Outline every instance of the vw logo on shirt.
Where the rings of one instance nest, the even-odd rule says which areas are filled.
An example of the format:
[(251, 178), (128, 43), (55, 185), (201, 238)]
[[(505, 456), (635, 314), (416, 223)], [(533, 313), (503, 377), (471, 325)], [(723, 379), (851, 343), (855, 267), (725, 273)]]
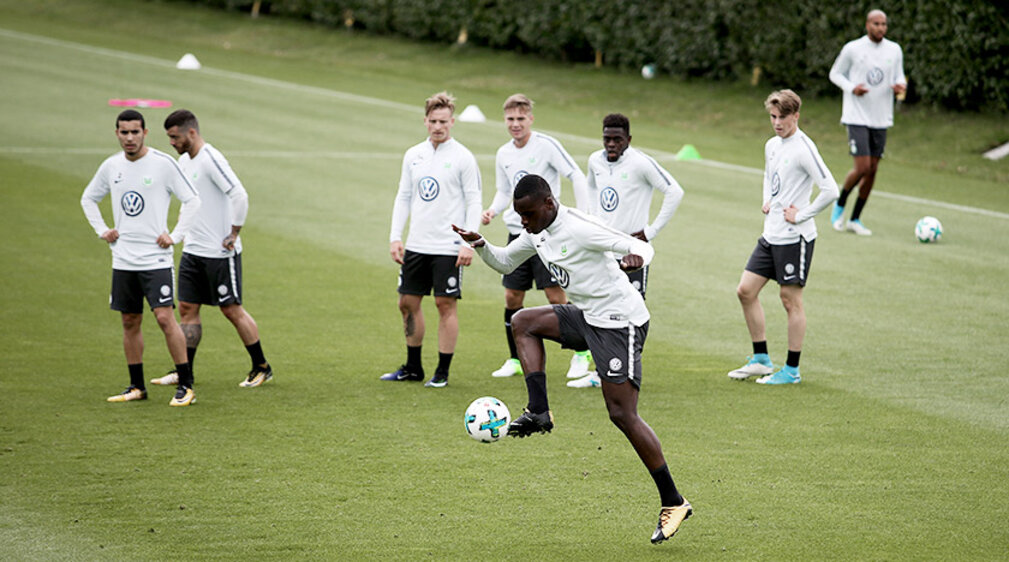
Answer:
[(600, 206), (604, 211), (611, 212), (617, 208), (619, 203), (619, 196), (615, 189), (611, 187), (607, 187), (600, 192)]
[(438, 181), (434, 178), (430, 176), (425, 176), (419, 180), (419, 194), (423, 201), (432, 201), (439, 195), (440, 189)]
[(140, 214), (144, 209), (145, 203), (143, 197), (137, 191), (129, 191), (124, 193), (121, 199), (121, 207), (127, 216), (134, 217)]
[(868, 84), (872, 86), (876, 86), (880, 84), (883, 80), (884, 74), (883, 70), (878, 67), (874, 67), (867, 72), (866, 79)]
[(771, 183), (771, 196), (774, 197), (779, 193), (781, 185), (781, 179), (778, 173), (775, 172), (772, 178)]
[(527, 175), (528, 175), (528, 171), (524, 170), (520, 170), (514, 174), (513, 185), (517, 185), (520, 180)]
[(568, 272), (563, 268), (551, 262), (547, 266), (550, 273), (560, 286), (566, 289), (570, 282), (570, 278)]

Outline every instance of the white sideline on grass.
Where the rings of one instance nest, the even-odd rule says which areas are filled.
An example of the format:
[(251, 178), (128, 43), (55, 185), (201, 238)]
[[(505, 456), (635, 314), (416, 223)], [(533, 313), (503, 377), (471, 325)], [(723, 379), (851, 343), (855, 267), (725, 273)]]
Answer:
[[(323, 88), (208, 67), (204, 66), (200, 72), (211, 75), (251, 83), (318, 95), (366, 105), (381, 107), (419, 114), (422, 110), (417, 106)], [(14, 39), (70, 49), (114, 58), (159, 66), (174, 70), (176, 65), (174, 61), (57, 39), (0, 28), (0, 36)], [(875, 196), (921, 205), (925, 205), (1005, 220), (1009, 220), (1009, 213), (874, 190)], [(763, 175), (762, 169), (703, 159), (684, 162), (688, 164), (699, 165), (757, 175)], [(599, 144), (599, 139), (546, 130), (542, 131), (561, 140), (583, 143), (596, 148)], [(661, 160), (675, 160), (674, 153), (642, 147), (644, 151)], [(293, 156), (295, 152), (279, 151), (274, 152), (256, 151), (257, 156), (275, 155), (284, 157)], [(34, 149), (21, 147), (0, 148), (1, 152), (27, 153)], [(362, 154), (342, 153), (325, 153), (331, 157), (342, 158), (362, 157)], [(66, 153), (91, 154), (83, 149), (64, 149)], [(474, 125), (500, 127), (498, 122), (476, 123)], [(385, 154), (376, 154), (370, 157), (385, 158)], [(240, 154), (230, 150), (229, 154)]]

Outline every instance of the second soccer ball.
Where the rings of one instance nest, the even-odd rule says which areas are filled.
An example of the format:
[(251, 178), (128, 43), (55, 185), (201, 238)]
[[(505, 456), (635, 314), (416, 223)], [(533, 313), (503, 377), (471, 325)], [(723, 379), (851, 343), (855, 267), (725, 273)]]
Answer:
[(920, 219), (915, 226), (915, 235), (919, 242), (928, 243), (937, 242), (943, 234), (941, 222), (936, 218), (931, 216), (927, 216)]

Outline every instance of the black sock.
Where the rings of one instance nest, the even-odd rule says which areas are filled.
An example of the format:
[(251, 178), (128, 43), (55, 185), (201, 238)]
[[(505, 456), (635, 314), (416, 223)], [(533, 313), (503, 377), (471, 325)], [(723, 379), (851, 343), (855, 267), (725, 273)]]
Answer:
[(267, 364), (264, 354), (261, 347), (261, 342), (258, 340), (252, 344), (245, 346), (249, 354), (254, 367), (258, 366), (262, 366)]
[(663, 464), (662, 466), (650, 472), (650, 473), (658, 488), (660, 494), (661, 502), (663, 507), (674, 507), (684, 504), (684, 499), (677, 490), (670, 473), (667, 464)]
[(448, 376), (449, 370), (453, 356), (453, 353), (445, 353), (439, 352), (439, 360), (438, 365), (436, 369), (436, 373), (442, 374), (446, 377)]
[(135, 364), (128, 364), (128, 368), (131, 382), (131, 386), (144, 390), (145, 388), (145, 383), (143, 369), (143, 362)]
[(421, 354), (422, 346), (409, 346), (408, 344), (407, 349), (408, 353), (406, 365), (409, 371), (423, 376), (424, 372), (422, 365)]
[(192, 347), (186, 347), (188, 362), (192, 371), (194, 363), (195, 356), (198, 348)]
[(801, 351), (796, 351), (788, 350), (787, 356), (786, 365), (798, 369)]
[(839, 207), (844, 207), (849, 196), (853, 189), (844, 190), (842, 189), (839, 197), (836, 202)]
[(535, 414), (543, 413), (549, 410), (546, 385), (546, 374), (542, 371), (536, 371), (526, 375), (525, 380), (527, 387), (529, 398), (527, 409), (531, 412)]
[(851, 220), (858, 220), (863, 209), (867, 201), (867, 198), (862, 198), (857, 198), (852, 211)]
[(504, 314), (504, 318), (507, 340), (511, 358), (518, 359), (517, 351), (511, 326), (511, 320), (514, 314), (522, 308), (514, 309), (510, 309), (506, 308)]
[(756, 354), (768, 354), (767, 342), (765, 340), (758, 342), (752, 342), (753, 348), (753, 352), (756, 356)]
[(179, 385), (192, 388), (194, 383), (194, 377), (189, 363), (175, 364), (179, 379)]

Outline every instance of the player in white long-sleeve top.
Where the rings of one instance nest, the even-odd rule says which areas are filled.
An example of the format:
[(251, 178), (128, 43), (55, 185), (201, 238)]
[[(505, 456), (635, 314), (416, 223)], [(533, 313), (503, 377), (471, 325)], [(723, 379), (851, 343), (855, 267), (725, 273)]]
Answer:
[[(188, 110), (180, 109), (173, 112), (166, 118), (164, 125), (169, 141), (180, 155), (179, 165), (201, 194), (202, 205), (184, 245), (178, 276), (181, 327), (186, 338), (186, 346), (190, 367), (194, 368), (195, 355), (202, 336), (201, 305), (218, 306), (223, 314), (235, 327), (251, 359), (252, 369), (240, 383), (242, 387), (256, 387), (273, 378), (273, 372), (263, 353), (257, 323), (242, 305), (242, 243), (239, 234), (246, 220), (249, 205), (247, 191), (222, 153), (202, 138), (196, 116)], [(150, 381), (155, 384), (176, 384), (177, 372)]]
[[(847, 125), (850, 151), (855, 165), (845, 178), (839, 198), (832, 208), (831, 221), (834, 230), (847, 230), (863, 236), (871, 235), (871, 231), (862, 224), (860, 217), (874, 184), (877, 169), (885, 148), (887, 131), (893, 124), (895, 94), (902, 97), (906, 91), (907, 81), (904, 73), (902, 49), (898, 44), (885, 38), (888, 27), (887, 15), (880, 10), (872, 10), (867, 14), (865, 36), (845, 44), (830, 70), (829, 79), (843, 91), (841, 124)], [(847, 224), (843, 220), (844, 208), (849, 195), (858, 186), (858, 196)]]
[[(662, 506), (658, 525), (651, 542), (660, 542), (672, 536), (692, 511), (690, 504), (679, 494), (671, 477), (657, 436), (636, 411), (641, 381), (641, 354), (648, 329), (650, 316), (643, 298), (621, 270), (637, 269), (651, 262), (654, 252), (650, 244), (601, 224), (597, 218), (560, 205), (553, 196), (550, 185), (540, 176), (528, 175), (518, 182), (514, 192), (514, 208), (521, 218), (525, 230), (503, 249), (489, 244), (477, 233), (454, 227), (460, 236), (475, 247), (488, 266), (502, 273), (509, 273), (532, 256), (539, 256), (566, 292), (571, 304), (548, 305), (524, 309), (512, 316), (513, 329), (530, 399), (524, 413), (509, 424), (508, 434), (517, 437), (552, 431), (554, 423), (547, 399), (544, 340), (556, 341), (566, 348), (590, 349), (603, 375), (602, 391), (611, 420), (626, 436), (652, 476), (659, 490)], [(623, 256), (619, 264), (613, 255)]]
[[(446, 386), (458, 334), (457, 299), (461, 298), (463, 267), (471, 264), (473, 251), (452, 232), (452, 224), (462, 224), (474, 231), (479, 229), (482, 203), (479, 167), (472, 153), (449, 135), (454, 122), (454, 98), (442, 91), (428, 99), (425, 108), (425, 122), (429, 135), (426, 140), (408, 150), (404, 156), (399, 187), (394, 206), (390, 234), (390, 255), (395, 262), (401, 265), (399, 287), (399, 308), (403, 319), (408, 359), (400, 368), (380, 378), (387, 381), (419, 381), (424, 379), (421, 352), (425, 328), (421, 305), (423, 296), (433, 293), (439, 314), (438, 342), (439, 360), (434, 375), (424, 386), (439, 388)], [(404, 247), (402, 236), (408, 218), (410, 222), (409, 236)]]
[[(495, 157), (496, 191), (491, 206), (482, 213), (482, 224), (489, 224), (494, 217), (503, 212), (503, 219), (509, 234), (509, 242), (518, 236), (522, 229), (521, 220), (512, 208), (512, 193), (517, 182), (526, 175), (535, 174), (544, 178), (551, 187), (555, 198), (561, 199), (561, 177), (570, 179), (578, 208), (587, 211), (589, 204), (586, 177), (559, 141), (547, 135), (532, 130), (534, 119), (533, 108), (534, 102), (520, 92), (508, 97), (503, 105), (504, 120), (512, 139), (500, 147)], [(507, 377), (522, 373), (511, 330), (511, 317), (524, 306), (525, 293), (535, 287), (543, 292), (551, 304), (562, 304), (567, 301), (564, 292), (539, 259), (534, 256), (510, 273), (502, 276), (502, 284), (505, 288), (504, 324), (510, 356), (501, 367), (491, 374), (496, 377)], [(571, 378), (583, 376), (589, 367), (590, 359), (588, 351), (577, 351), (572, 358), (568, 373)]]
[[(87, 220), (99, 238), (110, 245), (113, 269), (110, 308), (121, 312), (124, 350), (130, 376), (130, 386), (122, 393), (108, 398), (109, 403), (147, 399), (143, 367), (143, 338), (141, 328), (144, 299), (148, 302), (166, 339), (167, 346), (179, 376), (177, 391), (169, 405), (185, 407), (195, 401), (192, 372), (186, 355), (185, 338), (174, 316), (173, 245), (184, 240), (200, 206), (199, 195), (170, 155), (144, 145), (147, 132), (143, 115), (134, 110), (124, 110), (116, 118), (116, 132), (122, 151), (105, 160), (83, 192), (81, 204)], [(176, 227), (170, 234), (166, 228), (172, 194), (182, 202)], [(113, 228), (107, 226), (98, 205), (108, 195), (112, 200)]]
[[(652, 158), (630, 146), (631, 139), (629, 119), (620, 113), (607, 115), (603, 120), (603, 149), (593, 153), (588, 159), (588, 182), (591, 199), (595, 202), (594, 213), (604, 224), (647, 242), (652, 241), (672, 217), (681, 202), (684, 192), (676, 180)], [(648, 265), (638, 270), (626, 273), (632, 284), (644, 297), (647, 289)], [(599, 387), (601, 383), (597, 372), (590, 372), (581, 378), (568, 382), (567, 386), (577, 388)], [(663, 194), (662, 205), (654, 220), (649, 224), (651, 204), (655, 190)]]
[[(792, 384), (800, 382), (799, 359), (806, 327), (806, 319), (802, 297), (809, 273), (817, 230), (813, 217), (833, 202), (838, 196), (837, 184), (822, 159), (814, 143), (798, 127), (801, 98), (790, 89), (771, 93), (765, 102), (775, 134), (765, 145), (765, 170), (763, 184), (762, 211), (765, 215), (763, 232), (745, 267), (737, 291), (753, 346), (753, 354), (744, 366), (728, 373), (729, 378), (744, 380), (752, 376), (762, 376), (756, 382), (764, 384)], [(758, 297), (761, 290), (772, 277), (780, 285), (780, 298), (787, 314), (788, 332), (788, 353), (786, 364), (776, 373), (768, 352), (765, 329), (765, 316)], [(814, 183), (820, 188), (817, 197), (810, 202)]]

